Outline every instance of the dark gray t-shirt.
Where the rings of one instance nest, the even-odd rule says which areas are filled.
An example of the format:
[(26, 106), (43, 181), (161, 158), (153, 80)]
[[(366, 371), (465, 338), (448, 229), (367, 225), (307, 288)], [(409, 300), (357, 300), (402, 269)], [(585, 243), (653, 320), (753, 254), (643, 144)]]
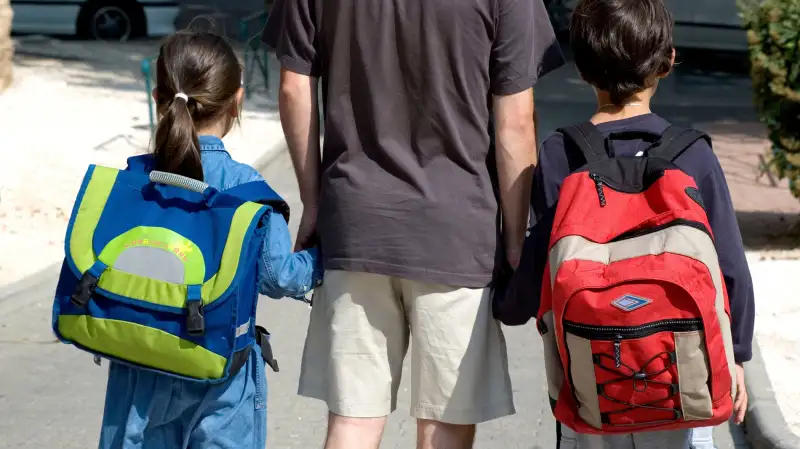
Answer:
[(324, 112), (324, 139), (318, 227), (326, 269), (371, 272), (420, 281), (467, 287), (481, 287), (490, 283), (498, 250), (498, 203), (493, 185), (496, 178), (489, 131), (491, 95), (509, 95), (531, 88), (541, 76), (564, 63), (542, 0), (369, 0), (277, 0), (262, 38), (275, 49), (283, 68), (322, 79)]

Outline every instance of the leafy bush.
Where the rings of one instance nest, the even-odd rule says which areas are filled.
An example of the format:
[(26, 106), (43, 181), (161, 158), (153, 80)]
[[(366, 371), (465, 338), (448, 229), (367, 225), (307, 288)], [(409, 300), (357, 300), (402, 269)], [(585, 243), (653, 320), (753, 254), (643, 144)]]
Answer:
[(782, 179), (788, 178), (791, 191), (795, 197), (800, 198), (800, 0), (746, 0), (741, 3), (742, 15), (747, 30), (750, 53), (751, 69), (756, 105), (761, 118), (768, 128), (772, 147), (766, 168)]

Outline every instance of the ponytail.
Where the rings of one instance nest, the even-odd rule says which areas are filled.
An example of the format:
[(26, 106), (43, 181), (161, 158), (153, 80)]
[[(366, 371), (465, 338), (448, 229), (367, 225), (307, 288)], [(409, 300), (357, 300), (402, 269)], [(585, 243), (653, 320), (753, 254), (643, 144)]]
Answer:
[(156, 66), (156, 86), (154, 93), (160, 118), (155, 132), (154, 149), (155, 169), (192, 178), (200, 181), (204, 180), (197, 130), (215, 129), (230, 126), (230, 109), (235, 103), (241, 87), (242, 69), (235, 51), (224, 38), (207, 32), (182, 31), (168, 37), (161, 46)]
[(177, 94), (165, 111), (158, 124), (155, 135), (155, 147), (154, 151), (155, 167), (158, 170), (176, 174), (203, 181), (203, 171), (199, 146), (199, 142), (194, 123), (188, 107), (188, 100)]

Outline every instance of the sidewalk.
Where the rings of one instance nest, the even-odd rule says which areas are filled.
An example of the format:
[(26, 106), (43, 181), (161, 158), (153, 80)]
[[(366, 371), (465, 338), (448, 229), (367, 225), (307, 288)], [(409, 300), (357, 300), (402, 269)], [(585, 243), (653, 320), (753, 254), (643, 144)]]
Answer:
[[(157, 42), (138, 42), (119, 44), (54, 40), (34, 37), (18, 40), (15, 61), (15, 82), (0, 98), (0, 126), (3, 143), (3, 162), (0, 166), (0, 249), (0, 287), (47, 267), (63, 257), (64, 232), (79, 185), (89, 163), (124, 168), (126, 157), (145, 152), (149, 145), (148, 106), (140, 64), (142, 59), (157, 54)], [(251, 165), (284, 142), (275, 104), (257, 94), (245, 107), (241, 125), (224, 140), (233, 158)]]

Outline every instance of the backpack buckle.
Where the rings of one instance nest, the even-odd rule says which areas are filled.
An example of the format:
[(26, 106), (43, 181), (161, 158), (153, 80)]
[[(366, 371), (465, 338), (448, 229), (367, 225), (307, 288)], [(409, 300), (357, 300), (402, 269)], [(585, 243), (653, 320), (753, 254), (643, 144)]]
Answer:
[(188, 301), (187, 304), (188, 315), (187, 320), (187, 331), (190, 336), (199, 337), (203, 335), (205, 329), (202, 302), (200, 301)]
[(187, 321), (187, 331), (190, 336), (196, 337), (200, 337), (204, 335), (205, 327), (203, 309), (203, 304), (201, 294), (201, 287), (197, 285), (190, 285), (187, 289), (187, 299), (186, 306), (188, 314)]
[(94, 294), (98, 283), (98, 278), (86, 271), (81, 277), (71, 297), (71, 303), (80, 308), (84, 308), (87, 306), (90, 299)]
[(94, 294), (99, 282), (99, 278), (108, 267), (102, 262), (97, 260), (80, 278), (71, 297), (71, 303), (80, 308), (85, 308)]
[(263, 359), (267, 365), (271, 367), (274, 372), (279, 372), (279, 366), (277, 361), (274, 357), (270, 342), (270, 334), (264, 327), (256, 326), (256, 342), (259, 346), (261, 350)]

